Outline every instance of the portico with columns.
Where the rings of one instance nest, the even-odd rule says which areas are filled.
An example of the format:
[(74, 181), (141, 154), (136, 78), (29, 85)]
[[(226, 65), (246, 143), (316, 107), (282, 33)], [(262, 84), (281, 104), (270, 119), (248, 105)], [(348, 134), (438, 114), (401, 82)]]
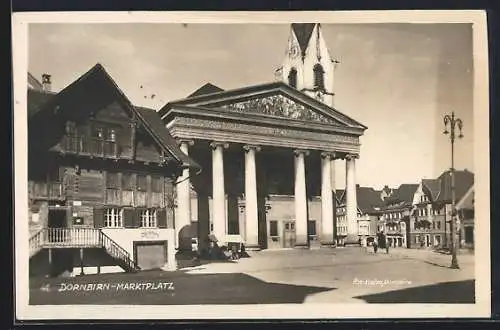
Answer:
[[(290, 247), (308, 248), (314, 245), (328, 247), (335, 246), (335, 209), (333, 193), (336, 187), (335, 182), (334, 163), (341, 161), (346, 161), (347, 218), (349, 237), (353, 242), (358, 240), (357, 230), (355, 164), (360, 152), (359, 138), (365, 130), (365, 126), (325, 104), (281, 82), (275, 82), (233, 90), (203, 93), (204, 86), (192, 96), (168, 103), (160, 112), (165, 125), (177, 140), (182, 150), (202, 166), (202, 173), (189, 173), (185, 170), (177, 185), (175, 220), (179, 249), (188, 249), (193, 236), (197, 237), (200, 250), (206, 247), (208, 235), (213, 234), (223, 246), (228, 235), (241, 235), (247, 250)], [(192, 229), (183, 231), (184, 226)]]

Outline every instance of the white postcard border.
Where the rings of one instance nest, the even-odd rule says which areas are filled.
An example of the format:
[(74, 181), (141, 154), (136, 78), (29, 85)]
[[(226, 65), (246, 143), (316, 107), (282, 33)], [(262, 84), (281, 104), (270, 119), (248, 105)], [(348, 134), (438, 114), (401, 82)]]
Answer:
[[(15, 228), (15, 287), (16, 317), (21, 320), (106, 319), (233, 319), (237, 318), (254, 319), (288, 319), (391, 318), (490, 317), (491, 309), (490, 248), (489, 167), (489, 92), (486, 14), (482, 11), (390, 11), (328, 12), (97, 12), (13, 13), (14, 112), (14, 140), (15, 188), (14, 192)], [(474, 157), (476, 217), (475, 230), (476, 304), (369, 304), (347, 304), (257, 305), (113, 306), (82, 305), (72, 306), (28, 306), (29, 287), (28, 270), (28, 221), (27, 165), (27, 89), (27, 26), (31, 23), (119, 23), (146, 22), (169, 23), (286, 23), (312, 21), (347, 24), (372, 23), (473, 23), (474, 83)]]

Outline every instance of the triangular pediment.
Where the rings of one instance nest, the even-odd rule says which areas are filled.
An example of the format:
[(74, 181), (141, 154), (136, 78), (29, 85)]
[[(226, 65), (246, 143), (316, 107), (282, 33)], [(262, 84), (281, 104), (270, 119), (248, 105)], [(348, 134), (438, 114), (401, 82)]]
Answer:
[(261, 95), (255, 96), (241, 100), (234, 100), (221, 103), (204, 105), (207, 107), (211, 107), (224, 109), (240, 113), (262, 115), (294, 120), (298, 120), (308, 122), (313, 122), (344, 126), (343, 123), (311, 107), (306, 105), (287, 95), (279, 93), (268, 95)]
[(285, 119), (292, 120), (296, 122), (316, 123), (364, 131), (367, 127), (326, 104), (299, 91), (282, 82), (274, 82), (270, 83), (217, 92), (212, 94), (189, 97), (167, 103), (159, 112), (160, 115), (164, 121), (171, 115), (176, 107), (188, 107), (192, 109), (209, 110), (210, 108), (222, 110), (229, 112), (245, 114), (256, 116), (271, 117), (277, 119)]

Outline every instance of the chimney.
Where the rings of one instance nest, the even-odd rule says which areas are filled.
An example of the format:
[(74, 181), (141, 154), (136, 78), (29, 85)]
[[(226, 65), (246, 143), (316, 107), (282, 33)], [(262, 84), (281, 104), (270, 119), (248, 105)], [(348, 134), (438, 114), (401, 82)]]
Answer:
[(51, 92), (51, 75), (47, 74), (42, 74), (42, 81), (43, 91), (47, 92)]

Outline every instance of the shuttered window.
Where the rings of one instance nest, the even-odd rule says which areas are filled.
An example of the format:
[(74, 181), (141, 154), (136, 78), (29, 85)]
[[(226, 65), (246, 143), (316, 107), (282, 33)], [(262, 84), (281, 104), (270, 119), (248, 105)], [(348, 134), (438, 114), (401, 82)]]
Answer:
[(95, 207), (93, 211), (94, 225), (95, 228), (100, 228), (104, 226), (104, 212), (103, 208)]
[(135, 228), (139, 227), (138, 212), (135, 208), (124, 208), (123, 215), (123, 224), (125, 228)]
[(167, 215), (166, 209), (158, 209), (157, 212), (157, 223), (159, 228), (173, 228), (173, 215), (170, 214), (172, 212), (167, 212), (169, 213), (168, 218)]

